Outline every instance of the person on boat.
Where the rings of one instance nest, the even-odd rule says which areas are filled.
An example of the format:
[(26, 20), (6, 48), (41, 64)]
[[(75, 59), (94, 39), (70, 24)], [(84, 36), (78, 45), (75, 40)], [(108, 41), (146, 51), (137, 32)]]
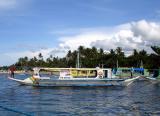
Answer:
[(103, 78), (104, 74), (102, 69), (98, 68), (97, 69), (97, 77), (95, 78)]
[(10, 72), (10, 75), (13, 79), (14, 77), (14, 72), (16, 69), (14, 65), (13, 65), (9, 68)]

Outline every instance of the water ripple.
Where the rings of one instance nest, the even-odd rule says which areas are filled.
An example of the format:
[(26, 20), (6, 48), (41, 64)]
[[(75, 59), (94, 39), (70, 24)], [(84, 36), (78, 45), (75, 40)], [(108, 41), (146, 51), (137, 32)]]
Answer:
[[(29, 86), (20, 86), (16, 83), (7, 79), (5, 75), (0, 75), (0, 80), (1, 84), (0, 89), (0, 112), (3, 116), (14, 115), (22, 115), (51, 116), (81, 116), (106, 116), (104, 115), (111, 116), (160, 116), (160, 87), (152, 84), (146, 81), (138, 81), (128, 87), (54, 87), (44, 88), (40, 87), (40, 88)], [(19, 74), (19, 78), (23, 78), (20, 76)]]

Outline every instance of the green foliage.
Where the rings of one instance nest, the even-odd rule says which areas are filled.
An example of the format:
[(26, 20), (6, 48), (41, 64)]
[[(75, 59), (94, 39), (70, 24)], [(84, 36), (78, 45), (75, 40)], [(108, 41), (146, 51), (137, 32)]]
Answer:
[(158, 55), (160, 56), (160, 47), (156, 46), (151, 46), (152, 50)]
[(78, 49), (78, 51), (77, 50), (73, 51), (73, 52), (69, 50), (65, 57), (62, 58), (56, 57), (51, 56), (45, 60), (44, 61), (43, 56), (40, 52), (39, 55), (36, 57), (34, 57), (30, 59), (28, 57), (20, 58), (18, 60), (15, 65), (22, 68), (25, 67), (76, 67), (77, 52), (78, 52), (79, 50), (80, 56), (80, 67), (98, 67), (96, 66), (112, 68), (117, 66), (117, 62), (120, 67), (139, 67), (142, 65), (142, 61), (143, 63), (144, 68), (159, 68), (160, 66), (160, 62), (159, 58), (160, 52), (160, 47), (154, 46), (150, 47), (155, 51), (156, 54), (147, 54), (147, 52), (145, 50), (137, 51), (135, 48), (130, 56), (125, 56), (123, 51), (122, 48), (118, 47), (115, 50), (111, 49), (110, 52), (106, 52), (102, 49), (97, 49), (96, 47), (88, 48), (83, 47), (85, 46), (80, 46)]

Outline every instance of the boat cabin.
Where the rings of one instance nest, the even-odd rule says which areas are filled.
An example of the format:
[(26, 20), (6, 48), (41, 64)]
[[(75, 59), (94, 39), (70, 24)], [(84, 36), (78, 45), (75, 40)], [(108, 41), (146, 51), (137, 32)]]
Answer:
[(102, 68), (104, 69), (98, 68), (35, 68), (33, 69), (34, 71), (34, 75), (32, 75), (36, 78), (46, 78), (50, 77), (50, 78), (52, 77), (60, 79), (75, 79), (90, 78), (100, 79), (105, 78), (112, 78), (112, 76), (111, 69), (109, 68)]

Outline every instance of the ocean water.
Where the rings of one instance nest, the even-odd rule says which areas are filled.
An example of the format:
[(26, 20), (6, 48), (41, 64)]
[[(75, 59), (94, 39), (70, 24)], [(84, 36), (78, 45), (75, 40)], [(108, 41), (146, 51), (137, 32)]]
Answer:
[[(29, 86), (22, 86), (17, 83), (7, 79), (7, 77), (5, 74), (1, 74), (0, 77), (0, 115), (3, 116), (160, 116), (160, 86), (154, 85), (147, 81), (141, 80), (134, 82), (130, 86), (126, 87), (59, 87), (41, 88)], [(15, 75), (19, 78), (23, 78), (28, 77), (28, 75)]]

